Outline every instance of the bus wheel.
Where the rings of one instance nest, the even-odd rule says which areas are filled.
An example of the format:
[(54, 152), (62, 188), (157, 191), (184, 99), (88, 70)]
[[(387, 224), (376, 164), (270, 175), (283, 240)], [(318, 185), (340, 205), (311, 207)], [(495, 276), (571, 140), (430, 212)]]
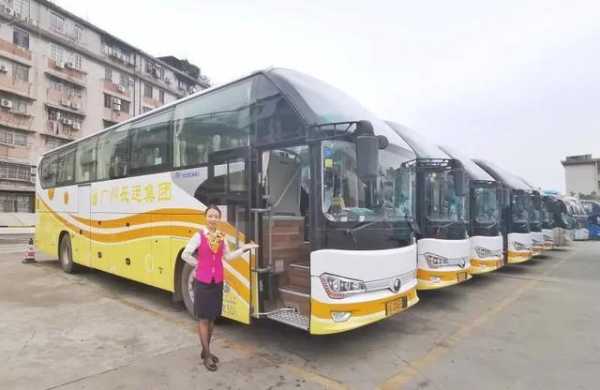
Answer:
[(190, 315), (195, 318), (194, 311), (194, 295), (193, 291), (194, 275), (194, 267), (193, 267), (186, 263), (185, 262), (182, 268), (181, 266), (181, 274), (180, 283), (181, 292), (185, 306)]
[(60, 264), (64, 272), (69, 273), (73, 273), (78, 271), (79, 269), (78, 265), (73, 262), (72, 254), (72, 250), (70, 238), (69, 234), (64, 234), (60, 241), (59, 248), (59, 258)]

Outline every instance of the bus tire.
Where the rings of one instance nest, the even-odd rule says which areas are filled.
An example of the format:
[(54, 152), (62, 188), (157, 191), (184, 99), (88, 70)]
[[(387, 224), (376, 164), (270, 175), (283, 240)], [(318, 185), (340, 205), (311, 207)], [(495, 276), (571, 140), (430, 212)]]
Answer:
[(194, 269), (195, 268), (184, 262), (183, 266), (181, 268), (180, 289), (184, 304), (187, 310), (194, 319), (195, 317), (194, 310), (193, 295), (193, 291)]
[(68, 233), (62, 235), (59, 245), (59, 261), (62, 268), (64, 272), (69, 273), (74, 273), (79, 271), (80, 267), (73, 262), (72, 249), (70, 237)]

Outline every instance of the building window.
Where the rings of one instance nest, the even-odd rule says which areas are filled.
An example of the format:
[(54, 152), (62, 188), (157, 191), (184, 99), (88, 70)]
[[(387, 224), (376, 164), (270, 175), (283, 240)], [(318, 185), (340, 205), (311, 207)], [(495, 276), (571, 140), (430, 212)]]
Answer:
[(14, 75), (14, 79), (26, 82), (30, 81), (29, 80), (29, 68), (25, 66), (17, 64), (13, 64)]
[(77, 24), (76, 23), (73, 27), (73, 39), (77, 42), (81, 42), (83, 39), (83, 27)]
[(129, 113), (130, 106), (130, 102), (125, 100), (121, 100), (121, 112), (128, 113)]
[(13, 36), (13, 43), (17, 46), (21, 47), (25, 49), (29, 49), (29, 33), (26, 31), (15, 27), (14, 29)]
[(105, 94), (104, 95), (104, 107), (107, 108), (112, 108), (112, 101), (113, 97), (111, 95)]
[(23, 146), (27, 146), (27, 134), (25, 134), (7, 129), (0, 129), (0, 143), (10, 145)]
[(105, 80), (113, 82), (112, 81), (112, 69), (108, 67), (106, 67), (105, 70)]
[(76, 70), (82, 70), (82, 56), (78, 54), (74, 54), (73, 57), (73, 64)]
[(147, 83), (144, 83), (144, 97), (148, 98), (152, 98), (153, 96), (152, 86)]
[(65, 21), (64, 17), (61, 16), (53, 12), (50, 12), (50, 25), (53, 30), (59, 32), (64, 32), (64, 27)]
[(161, 104), (164, 104), (165, 102), (165, 94), (163, 90), (159, 90), (159, 100)]
[(63, 62), (64, 54), (64, 49), (61, 47), (57, 45), (53, 44), (50, 45), (51, 51), (51, 58), (57, 63), (61, 63)]
[(22, 166), (10, 164), (0, 164), (0, 178), (7, 179), (14, 179), (18, 180), (31, 181), (31, 171), (30, 167), (26, 166)]
[(120, 84), (123, 88), (128, 89), (129, 87), (129, 76), (126, 74), (122, 72), (120, 74)]
[(34, 211), (33, 206), (32, 196), (28, 194), (10, 193), (0, 193), (0, 212), (17, 212), (30, 213)]

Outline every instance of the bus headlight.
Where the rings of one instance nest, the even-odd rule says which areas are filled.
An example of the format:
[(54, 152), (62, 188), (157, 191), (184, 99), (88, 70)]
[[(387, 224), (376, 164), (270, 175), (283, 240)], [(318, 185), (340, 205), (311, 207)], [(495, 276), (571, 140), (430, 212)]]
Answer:
[(335, 275), (325, 273), (320, 276), (321, 282), (328, 296), (333, 299), (341, 299), (351, 295), (366, 292), (366, 287), (364, 281), (342, 277)]

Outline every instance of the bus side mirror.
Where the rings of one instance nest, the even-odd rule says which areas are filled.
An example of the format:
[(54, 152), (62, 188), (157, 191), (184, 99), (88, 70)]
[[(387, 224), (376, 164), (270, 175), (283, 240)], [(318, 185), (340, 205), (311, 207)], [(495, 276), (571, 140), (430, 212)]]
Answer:
[(367, 181), (372, 180), (377, 177), (378, 171), (379, 149), (379, 138), (376, 136), (372, 136), (357, 136), (356, 139), (357, 167), (358, 174), (362, 181)]

